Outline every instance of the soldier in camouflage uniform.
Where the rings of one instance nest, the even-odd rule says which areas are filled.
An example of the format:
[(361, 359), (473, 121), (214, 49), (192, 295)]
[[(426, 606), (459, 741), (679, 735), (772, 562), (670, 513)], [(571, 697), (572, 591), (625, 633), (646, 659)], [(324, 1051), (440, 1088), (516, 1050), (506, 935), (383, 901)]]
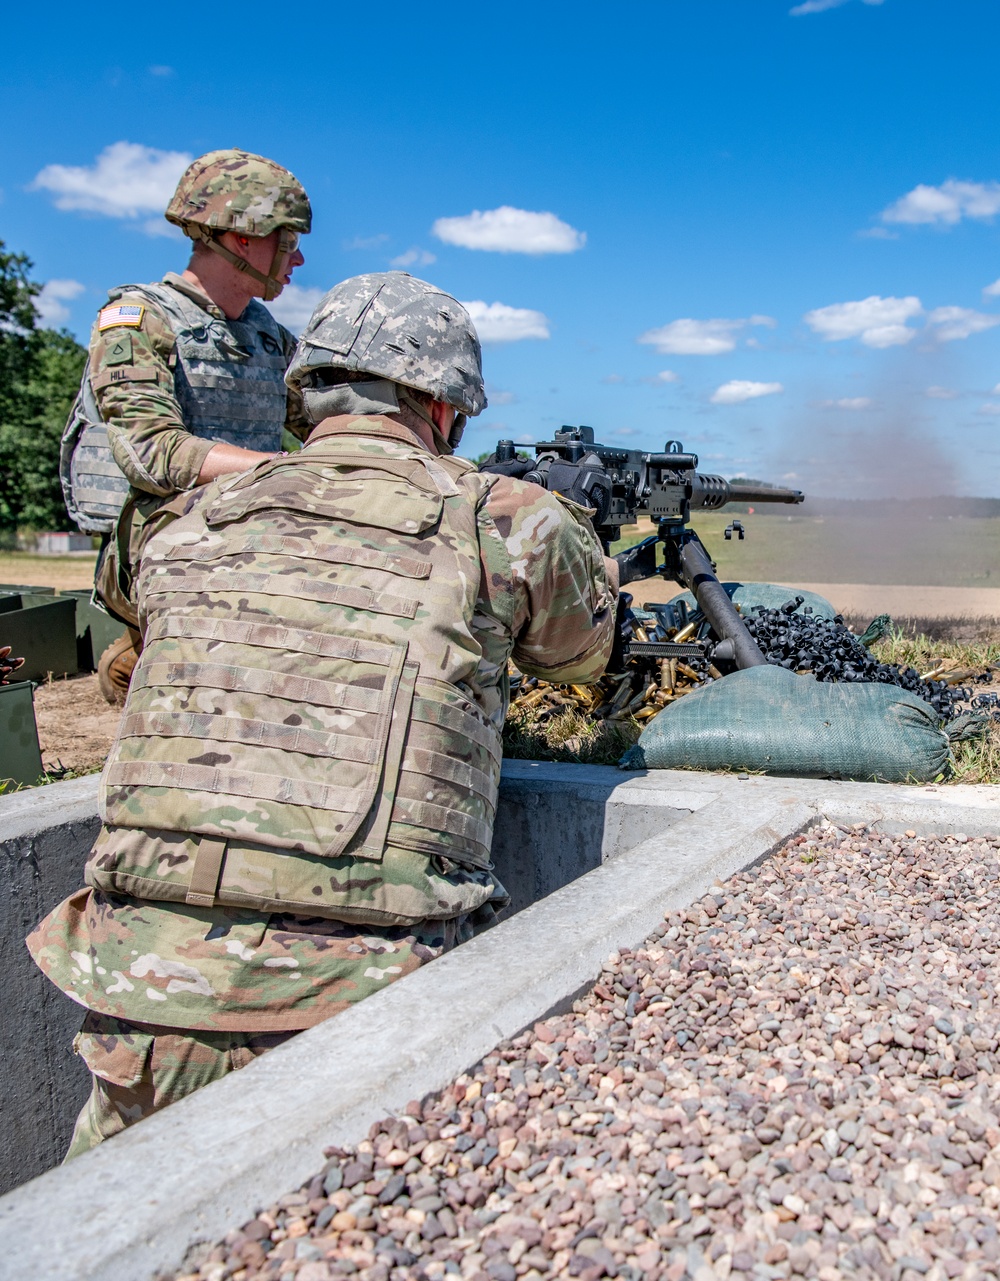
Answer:
[(616, 583), (584, 508), (519, 479), (482, 473), (453, 454), (465, 417), (485, 407), (479, 342), (467, 312), (454, 298), (402, 272), (355, 277), (326, 294), (303, 335), (287, 376), (315, 426), (303, 450), (185, 496), (157, 515), (143, 554), (137, 592), (145, 645), (101, 785), (102, 829), (86, 867), (86, 885), (40, 924), (27, 942), (42, 971), (88, 1012), (76, 1046), (94, 1075), (93, 1097), (81, 1115), (71, 1151), (78, 1152), (416, 969), (488, 923), (507, 899), (489, 863), (511, 656), (523, 672), (554, 680), (594, 681), (604, 669), (613, 641)]
[[(122, 620), (135, 625), (133, 574), (148, 518), (170, 497), (228, 474), (247, 470), (281, 450), (284, 430), (300, 441), (309, 431), (299, 396), (282, 381), (296, 341), (259, 301), (276, 299), (304, 258), (298, 247), (299, 236), (310, 231), (311, 211), (306, 193), (291, 173), (263, 157), (237, 150), (214, 151), (191, 163), (164, 215), (195, 242), (191, 261), (183, 274), (168, 273), (160, 283), (116, 287), (99, 314), (91, 336), (89, 374), (94, 401), (107, 429), (112, 457), (131, 487), (110, 547), (98, 571), (97, 592)], [(136, 630), (106, 653), (99, 673), (107, 697), (124, 694), (136, 656)], [(120, 502), (120, 493), (100, 494), (100, 464), (83, 482), (96, 498)], [(86, 460), (76, 458), (77, 470), (86, 471)]]

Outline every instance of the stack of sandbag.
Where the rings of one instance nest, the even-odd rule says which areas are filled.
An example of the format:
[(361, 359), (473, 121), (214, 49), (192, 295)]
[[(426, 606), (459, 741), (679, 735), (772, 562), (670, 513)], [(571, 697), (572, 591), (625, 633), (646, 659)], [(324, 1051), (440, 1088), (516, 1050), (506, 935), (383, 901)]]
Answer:
[(660, 768), (751, 771), (778, 775), (905, 783), (927, 783), (946, 773), (950, 760), (949, 738), (935, 709), (922, 699), (894, 685), (861, 683), (823, 683), (776, 666), (761, 666), (734, 673), (693, 692), (655, 718), (620, 763), (626, 769)]

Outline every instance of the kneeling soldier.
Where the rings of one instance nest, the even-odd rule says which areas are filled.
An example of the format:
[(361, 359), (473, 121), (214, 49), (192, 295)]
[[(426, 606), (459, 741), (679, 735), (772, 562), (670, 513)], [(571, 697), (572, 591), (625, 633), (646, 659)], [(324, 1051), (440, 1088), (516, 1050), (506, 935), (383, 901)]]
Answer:
[(507, 898), (489, 863), (511, 656), (523, 672), (554, 680), (591, 681), (603, 671), (613, 640), (615, 585), (584, 509), (515, 478), (483, 474), (451, 453), (466, 419), (485, 407), (479, 340), (462, 304), (423, 281), (397, 272), (356, 277), (329, 291), (307, 326), (287, 375), (315, 426), (304, 449), (178, 498), (161, 510), (142, 557), (137, 591), (144, 647), (101, 787), (102, 829), (86, 869), (87, 887), (61, 904), (29, 937), (33, 957), (54, 983), (88, 1010), (76, 1047), (95, 1077), (69, 1152), (76, 1154), (417, 968), (489, 922)]

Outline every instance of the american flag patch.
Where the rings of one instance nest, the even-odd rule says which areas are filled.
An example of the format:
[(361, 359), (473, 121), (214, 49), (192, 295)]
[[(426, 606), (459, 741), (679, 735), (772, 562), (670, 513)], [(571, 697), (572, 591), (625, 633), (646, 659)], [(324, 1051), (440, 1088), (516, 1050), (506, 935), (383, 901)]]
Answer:
[(98, 318), (98, 331), (103, 331), (109, 328), (119, 326), (140, 327), (144, 313), (145, 307), (141, 305), (114, 305), (102, 309)]

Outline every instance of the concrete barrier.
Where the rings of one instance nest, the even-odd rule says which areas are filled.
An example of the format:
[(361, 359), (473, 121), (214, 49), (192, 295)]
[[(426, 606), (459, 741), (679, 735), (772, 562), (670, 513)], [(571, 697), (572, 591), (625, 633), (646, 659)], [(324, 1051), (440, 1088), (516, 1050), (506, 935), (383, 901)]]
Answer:
[(0, 797), (0, 872), (5, 890), (0, 897), (0, 972), (3, 976), (3, 1017), (0, 1021), (0, 1189), (5, 1190), (51, 1167), (65, 1150), (75, 1115), (89, 1092), (88, 1074), (71, 1049), (71, 1041), (81, 1022), (82, 1010), (53, 987), (33, 964), (22, 940), (43, 915), (82, 884), (83, 863), (99, 827), (96, 811), (97, 777), (93, 776)]
[[(27, 933), (59, 901), (80, 887), (87, 854), (97, 831), (97, 775), (0, 798), (0, 855), (7, 892), (0, 908), (0, 963), (4, 977), (6, 1015), (0, 1027), (0, 1192), (4, 1192), (56, 1165), (66, 1151), (74, 1120), (88, 1092), (89, 1074), (69, 1048), (84, 1011), (50, 984), (35, 967), (22, 941)], [(607, 768), (568, 770), (564, 766), (538, 772), (524, 765), (504, 772), (493, 851), (497, 874), (512, 895), (512, 915), (602, 864), (602, 859), (638, 844), (655, 827), (684, 816), (691, 808), (673, 811), (662, 806), (623, 807), (608, 803), (624, 779), (617, 770)]]
[(592, 980), (609, 951), (634, 945), (653, 930), (665, 911), (692, 901), (719, 878), (749, 866), (819, 816), (844, 825), (865, 820), (887, 831), (984, 833), (1000, 831), (997, 787), (910, 788), (662, 772), (625, 776), (612, 769), (509, 762), (505, 767), (496, 861), (521, 901), (538, 900), (483, 936), (104, 1145), (0, 1199), (0, 1227), (10, 1276), (134, 1281), (178, 1265), (192, 1242), (215, 1239), (319, 1170), (324, 1145), (358, 1142), (373, 1120), (441, 1087), (507, 1037), (571, 999)]

